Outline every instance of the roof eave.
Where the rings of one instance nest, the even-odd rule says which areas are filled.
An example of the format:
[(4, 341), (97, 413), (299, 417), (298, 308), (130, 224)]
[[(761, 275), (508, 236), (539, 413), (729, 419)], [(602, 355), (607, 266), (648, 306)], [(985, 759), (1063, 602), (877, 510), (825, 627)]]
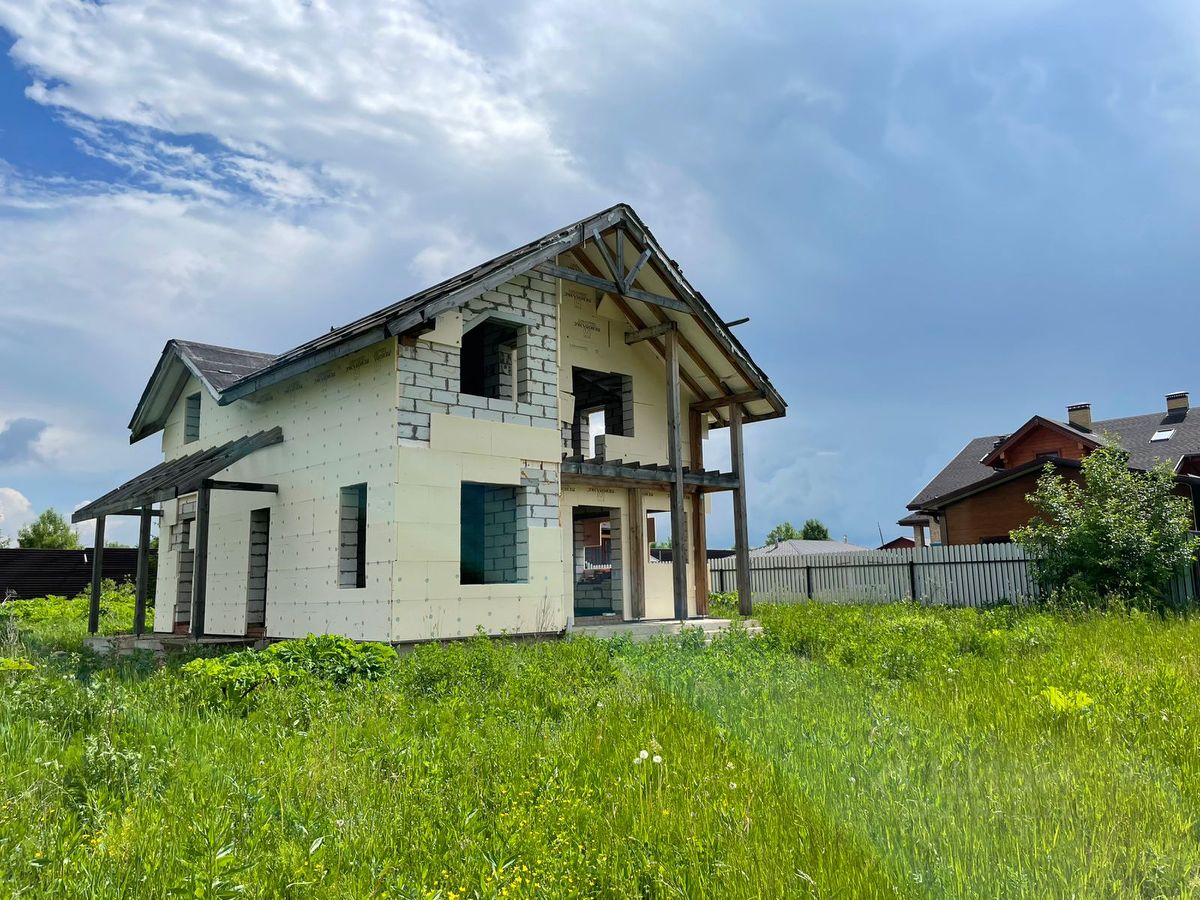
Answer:
[(947, 505), (996, 486), (1043, 469), (1048, 465), (1059, 467), (1078, 469), (1082, 461), (1058, 457), (1048, 460), (1035, 460), (1012, 469), (999, 471), (994, 475), (937, 497), (931, 498), (916, 506), (911, 505), (907, 508), (916, 512), (937, 513)]

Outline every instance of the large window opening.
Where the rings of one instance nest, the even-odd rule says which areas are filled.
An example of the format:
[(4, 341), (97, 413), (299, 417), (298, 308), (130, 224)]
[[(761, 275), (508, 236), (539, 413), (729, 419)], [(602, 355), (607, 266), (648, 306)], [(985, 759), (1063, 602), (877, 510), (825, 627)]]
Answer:
[(524, 508), (524, 489), (516, 486), (463, 482), (461, 492), (460, 584), (528, 583), (528, 532)]
[(365, 588), (366, 583), (366, 531), (367, 487), (366, 483), (343, 487), (340, 492), (339, 541), (339, 558), (338, 587), (345, 589)]
[(633, 436), (632, 384), (630, 376), (614, 373), (606, 373), (574, 366), (572, 377), (572, 389), (575, 399), (575, 419), (572, 425), (572, 454), (588, 457), (604, 458), (606, 454), (605, 435)]
[(525, 327), (491, 318), (463, 334), (460, 362), (461, 366), (460, 393), (493, 399), (518, 400), (527, 379), (524, 375), (525, 361)]
[(597, 617), (621, 617), (623, 612), (621, 532), (620, 509), (579, 505), (573, 509), (574, 585), (574, 613), (576, 618)]

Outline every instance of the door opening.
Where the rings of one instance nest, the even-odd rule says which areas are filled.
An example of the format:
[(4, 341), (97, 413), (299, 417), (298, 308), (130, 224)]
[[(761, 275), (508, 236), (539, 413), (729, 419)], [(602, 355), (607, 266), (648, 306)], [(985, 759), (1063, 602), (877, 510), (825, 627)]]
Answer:
[(573, 510), (574, 614), (576, 619), (599, 617), (623, 619), (624, 601), (622, 583), (623, 562), (621, 524), (621, 511), (617, 508), (577, 506)]

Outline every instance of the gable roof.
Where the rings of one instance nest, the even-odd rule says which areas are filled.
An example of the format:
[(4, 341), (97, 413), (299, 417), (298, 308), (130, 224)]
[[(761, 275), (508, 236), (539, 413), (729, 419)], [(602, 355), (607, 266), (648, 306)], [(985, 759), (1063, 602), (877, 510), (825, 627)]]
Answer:
[(130, 443), (135, 442), (161, 429), (187, 383), (193, 375), (213, 398), (219, 400), (222, 392), (245, 377), (269, 364), (275, 357), (269, 354), (173, 339), (167, 342), (130, 420)]
[[(702, 294), (693, 288), (630, 206), (618, 204), (509, 251), (442, 282), (275, 356), (214, 347), (207, 350), (241, 355), (246, 367), (231, 381), (218, 384), (210, 366), (206, 384), (222, 406), (388, 338), (431, 329), (436, 317), (526, 272), (580, 281), (610, 295), (635, 329), (672, 323), (679, 333), (681, 380), (701, 401), (737, 397), (746, 422), (783, 416), (786, 402)], [(153, 376), (131, 422), (131, 441), (162, 428), (161, 416), (143, 409), (155, 380)], [(197, 370), (204, 370), (197, 361), (210, 355), (184, 351), (185, 347), (208, 347), (173, 341), (180, 360), (190, 359)], [(607, 265), (622, 258), (623, 249), (628, 267), (625, 284), (618, 283)], [(726, 423), (720, 410), (706, 410), (718, 426)], [(661, 355), (663, 346), (655, 337), (646, 342)]]
[(1082, 442), (1094, 448), (1099, 446), (1105, 441), (1098, 434), (1069, 424), (1035, 415), (1025, 423), (1015, 432), (1000, 440), (980, 461), (983, 466), (994, 467), (1000, 463), (1006, 449), (1030, 433), (1040, 428), (1044, 428), (1061, 433), (1069, 439)]
[[(1161, 462), (1177, 467), (1182, 458), (1200, 453), (1200, 409), (1192, 408), (1171, 413), (1159, 412), (1135, 416), (1093, 421), (1091, 430), (1083, 430), (1068, 424), (1036, 416), (1025, 424), (1039, 420), (1064, 429), (1099, 446), (1110, 437), (1129, 453), (1129, 466), (1135, 469), (1146, 470)], [(997, 470), (984, 463), (998, 444), (1009, 439), (1010, 435), (994, 435), (974, 438), (907, 504), (910, 510), (926, 509), (935, 502), (959, 496), (964, 489), (992, 479), (1000, 480)], [(1151, 443), (1149, 437), (1162, 428), (1175, 429), (1169, 440)], [(1014, 470), (1000, 470), (1000, 474), (1011, 474)]]

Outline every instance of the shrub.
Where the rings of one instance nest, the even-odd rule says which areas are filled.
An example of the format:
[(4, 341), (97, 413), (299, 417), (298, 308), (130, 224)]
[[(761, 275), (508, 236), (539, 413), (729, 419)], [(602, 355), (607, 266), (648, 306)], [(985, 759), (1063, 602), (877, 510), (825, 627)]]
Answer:
[(341, 686), (360, 680), (372, 681), (381, 678), (396, 662), (396, 652), (389, 646), (377, 643), (360, 643), (339, 635), (310, 635), (303, 639), (279, 642), (262, 651), (244, 650), (217, 657), (197, 658), (182, 666), (182, 673), (193, 683), (201, 701), (213, 705), (239, 706), (245, 704), (254, 692), (268, 685), (292, 683), (306, 679), (318, 680)]
[(1187, 499), (1175, 495), (1175, 475), (1165, 463), (1144, 472), (1129, 470), (1127, 451), (1109, 444), (1092, 452), (1081, 462), (1082, 482), (1062, 478), (1049, 463), (1028, 498), (1042, 517), (1013, 532), (1012, 537), (1038, 559), (1033, 572), (1045, 592), (1103, 600), (1113, 595), (1143, 599), (1151, 605), (1162, 606), (1165, 591), (1172, 577), (1192, 560), (1200, 541), (1191, 536), (1191, 506)]
[(357, 679), (378, 680), (396, 661), (396, 651), (388, 645), (372, 642), (358, 642), (339, 635), (310, 635), (304, 639), (285, 641), (271, 645), (262, 654), (292, 671), (305, 674), (340, 685)]

